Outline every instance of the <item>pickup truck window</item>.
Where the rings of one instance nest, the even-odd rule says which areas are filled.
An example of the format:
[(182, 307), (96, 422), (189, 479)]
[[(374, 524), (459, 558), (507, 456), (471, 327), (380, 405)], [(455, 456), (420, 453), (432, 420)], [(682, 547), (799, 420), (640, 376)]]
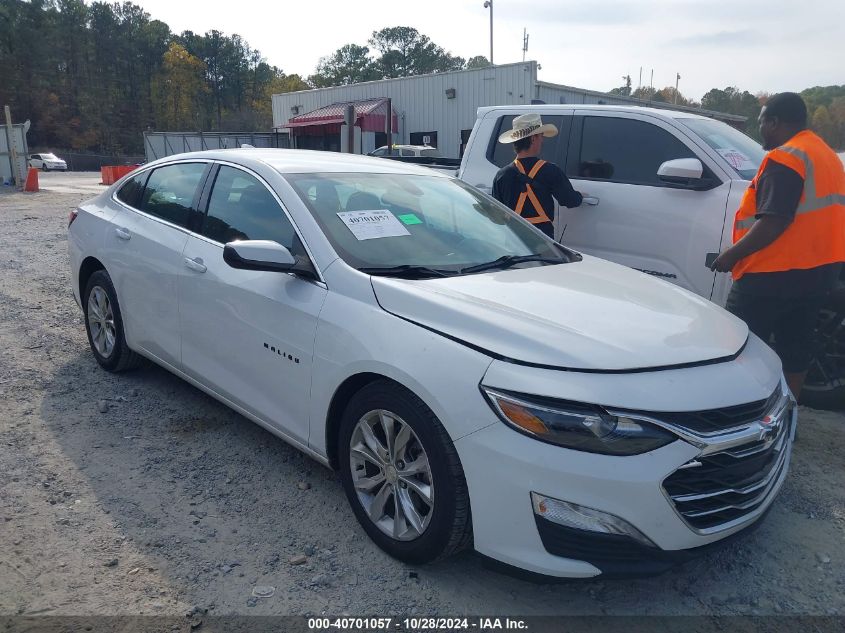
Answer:
[(710, 119), (692, 118), (678, 118), (677, 121), (691, 130), (724, 158), (741, 179), (750, 181), (755, 175), (763, 159), (765, 152), (757, 142), (738, 130), (720, 121)]
[(567, 175), (571, 178), (603, 180), (623, 183), (656, 186), (663, 186), (657, 175), (658, 169), (663, 162), (675, 159), (697, 157), (689, 148), (667, 131), (647, 122), (626, 118), (588, 116), (584, 118), (579, 160), (570, 162)]
[[(550, 123), (555, 125), (559, 132), (558, 136), (545, 139), (540, 158), (562, 166), (565, 161), (565, 152), (560, 149), (565, 148), (568, 139), (572, 116), (542, 116), (543, 123)], [(512, 128), (512, 121), (518, 114), (501, 116), (497, 123), (488, 152), (488, 159), (498, 167), (502, 167), (514, 161), (515, 157), (512, 143), (498, 143), (498, 137)]]

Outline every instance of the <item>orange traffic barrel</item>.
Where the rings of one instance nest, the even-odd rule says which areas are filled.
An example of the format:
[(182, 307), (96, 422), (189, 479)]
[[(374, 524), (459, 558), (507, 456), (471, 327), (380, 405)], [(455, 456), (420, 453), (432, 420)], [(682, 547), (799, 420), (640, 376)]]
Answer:
[(24, 192), (39, 192), (38, 172), (38, 168), (29, 168), (28, 171), (24, 187)]

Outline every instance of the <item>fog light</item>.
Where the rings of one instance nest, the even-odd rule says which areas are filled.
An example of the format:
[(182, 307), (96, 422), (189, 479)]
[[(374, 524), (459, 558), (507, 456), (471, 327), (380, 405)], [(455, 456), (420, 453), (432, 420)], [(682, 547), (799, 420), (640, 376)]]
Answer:
[(628, 536), (649, 547), (656, 547), (654, 543), (633, 526), (622, 519), (613, 515), (567, 502), (551, 498), (532, 492), (531, 495), (533, 508), (536, 515), (554, 523), (575, 529), (601, 533)]

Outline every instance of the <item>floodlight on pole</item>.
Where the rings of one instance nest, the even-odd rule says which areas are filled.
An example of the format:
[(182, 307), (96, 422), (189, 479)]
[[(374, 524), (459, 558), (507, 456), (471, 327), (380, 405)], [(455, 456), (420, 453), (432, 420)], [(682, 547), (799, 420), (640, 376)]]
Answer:
[(493, 0), (485, 0), (483, 6), (490, 9), (490, 65), (493, 66)]

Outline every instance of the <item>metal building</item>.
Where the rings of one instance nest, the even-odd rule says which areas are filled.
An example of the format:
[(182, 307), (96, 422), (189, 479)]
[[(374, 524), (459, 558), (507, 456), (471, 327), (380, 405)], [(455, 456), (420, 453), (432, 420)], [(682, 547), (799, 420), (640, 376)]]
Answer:
[[(481, 106), (543, 103), (637, 105), (685, 110), (714, 117), (739, 127), (744, 125), (745, 117), (626, 97), (538, 81), (536, 61), (529, 61), (477, 69), (424, 75), (273, 95), (272, 100), (274, 130), (278, 132), (288, 131), (288, 123), (294, 125), (308, 114), (334, 105), (390, 98), (398, 124), (393, 133), (393, 143), (418, 145), (429, 144), (438, 147), (442, 155), (448, 157), (460, 157), (476, 118), (476, 110)], [(366, 130), (361, 136), (360, 150), (365, 154), (383, 143), (383, 136)]]

